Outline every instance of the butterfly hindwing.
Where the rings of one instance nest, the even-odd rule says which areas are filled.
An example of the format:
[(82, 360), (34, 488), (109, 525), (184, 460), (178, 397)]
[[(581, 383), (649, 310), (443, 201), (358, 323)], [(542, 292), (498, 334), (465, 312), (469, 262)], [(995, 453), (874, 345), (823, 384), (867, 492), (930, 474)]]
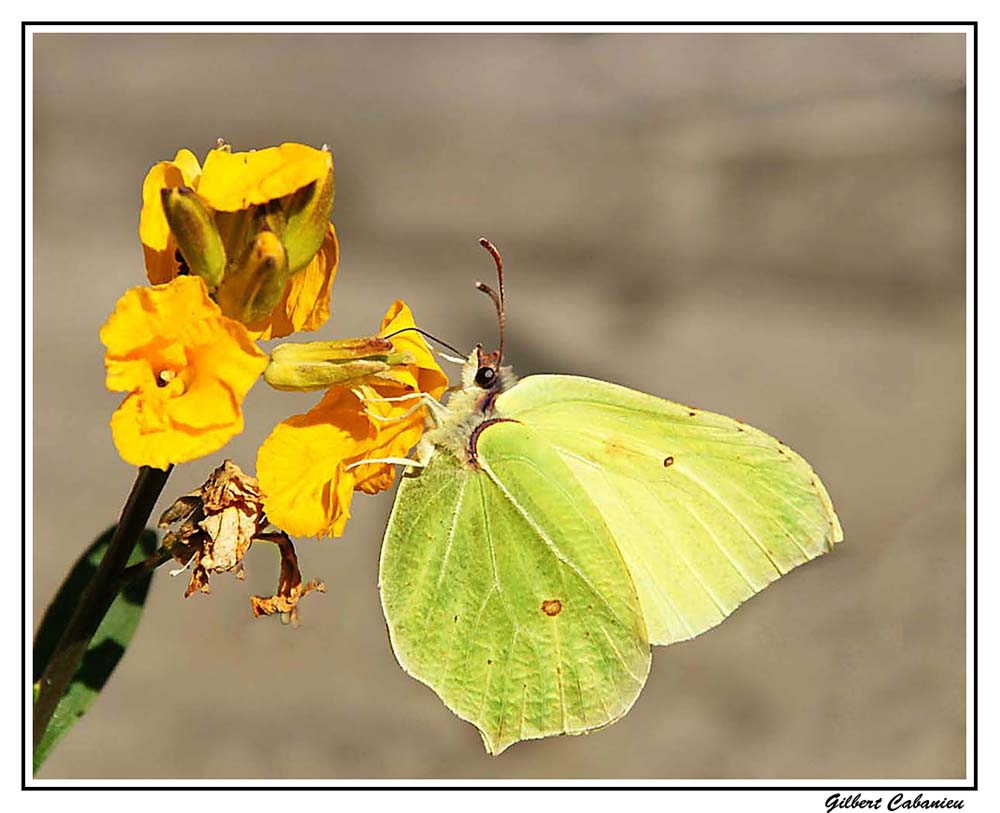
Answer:
[(790, 449), (766, 434), (740, 422), (604, 382), (572, 376), (542, 375), (526, 378), (497, 399), (496, 412), (522, 422), (556, 450), (611, 530), (635, 582), (651, 642), (662, 645), (692, 637), (720, 622), (742, 602), (792, 568), (829, 550), (843, 535), (825, 488), (807, 462)]
[(383, 544), (380, 571), (381, 597), (395, 655), (406, 671), (431, 687), (455, 713), (479, 727), (489, 752), (498, 753), (519, 740), (564, 733), (582, 733), (614, 722), (630, 708), (647, 678), (650, 655), (645, 625), (631, 576), (602, 517), (561, 458), (539, 434), (516, 422), (498, 422), (484, 429), (475, 440), (478, 467), (468, 466), (443, 450), (435, 453), (421, 473), (402, 479)]

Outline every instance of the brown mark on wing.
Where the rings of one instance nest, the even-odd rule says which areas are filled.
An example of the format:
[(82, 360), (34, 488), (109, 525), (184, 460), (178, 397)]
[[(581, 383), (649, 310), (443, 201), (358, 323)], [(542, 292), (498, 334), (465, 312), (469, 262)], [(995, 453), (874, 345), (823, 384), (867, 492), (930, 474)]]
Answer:
[(648, 456), (643, 452), (636, 449), (634, 439), (620, 436), (606, 439), (594, 444), (594, 458), (607, 457), (620, 461), (626, 462), (637, 469), (648, 464)]
[(546, 616), (553, 617), (561, 613), (562, 609), (562, 602), (556, 598), (551, 600), (544, 600), (541, 605), (541, 610)]

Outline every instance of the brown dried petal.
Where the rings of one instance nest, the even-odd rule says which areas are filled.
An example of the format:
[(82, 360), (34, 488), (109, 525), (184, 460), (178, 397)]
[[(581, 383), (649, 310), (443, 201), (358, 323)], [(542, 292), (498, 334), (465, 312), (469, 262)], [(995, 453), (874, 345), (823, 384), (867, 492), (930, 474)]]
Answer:
[(235, 507), (228, 507), (217, 513), (209, 514), (199, 525), (207, 538), (202, 559), (203, 564), (213, 572), (224, 572), (232, 569), (240, 563), (249, 549), (259, 528), (257, 518), (248, 516)]
[(174, 503), (161, 514), (158, 523), (158, 527), (165, 528), (190, 517), (195, 511), (201, 507), (202, 503), (200, 489), (196, 491), (178, 498)]
[(313, 580), (303, 585), (294, 548), (289, 537), (283, 533), (272, 533), (259, 536), (257, 540), (274, 542), (278, 547), (281, 558), (281, 569), (276, 594), (270, 597), (252, 596), (250, 600), (253, 612), (256, 617), (278, 613), (282, 614), (282, 623), (291, 622), (296, 628), (300, 623), (297, 605), (302, 597), (313, 591), (326, 592), (325, 584), (319, 580)]
[(229, 507), (237, 507), (249, 516), (256, 516), (262, 513), (262, 499), (256, 478), (245, 474), (241, 469), (227, 459), (220, 467), (216, 469), (201, 489), (206, 514), (210, 514)]
[(196, 592), (201, 592), (208, 595), (211, 592), (208, 573), (204, 567), (199, 563), (195, 563), (192, 568), (192, 573), (186, 590), (183, 596), (186, 598)]

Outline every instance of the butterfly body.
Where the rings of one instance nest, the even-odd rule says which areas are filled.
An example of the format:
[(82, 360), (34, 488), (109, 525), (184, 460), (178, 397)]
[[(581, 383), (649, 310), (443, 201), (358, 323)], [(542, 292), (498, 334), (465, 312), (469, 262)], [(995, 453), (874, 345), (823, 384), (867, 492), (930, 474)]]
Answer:
[(456, 714), (477, 726), (490, 753), (497, 754), (516, 741), (552, 735), (585, 733), (610, 724), (628, 712), (644, 684), (650, 667), (650, 643), (666, 644), (692, 637), (720, 622), (742, 602), (787, 571), (829, 549), (843, 537), (825, 489), (804, 460), (777, 440), (740, 422), (604, 382), (572, 376), (540, 375), (518, 381), (496, 356), (476, 349), (463, 367), (462, 384), (416, 450), (422, 468), (411, 468), (402, 480), (383, 543), (380, 567), (381, 598), (394, 651), (404, 670), (431, 687)]
[(497, 419), (496, 401), (500, 394), (515, 386), (517, 380), (510, 367), (498, 367), (486, 387), (476, 381), (480, 369), (494, 369), (481, 366), (481, 354), (477, 347), (466, 361), (462, 374), (462, 385), (459, 390), (451, 395), (446, 412), (437, 419), (423, 436), (417, 454), (419, 460), (424, 463), (436, 450), (451, 454), (461, 463), (472, 468), (476, 468), (475, 442), (484, 424)]

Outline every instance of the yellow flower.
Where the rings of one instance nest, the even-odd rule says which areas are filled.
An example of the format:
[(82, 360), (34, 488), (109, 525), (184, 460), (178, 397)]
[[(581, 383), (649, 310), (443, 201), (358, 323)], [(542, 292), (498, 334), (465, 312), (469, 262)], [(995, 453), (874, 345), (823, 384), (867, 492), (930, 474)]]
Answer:
[(259, 350), (241, 324), (222, 315), (218, 306), (209, 297), (204, 283), (199, 277), (181, 276), (168, 284), (134, 288), (121, 297), (99, 335), (105, 347), (106, 385), (110, 390), (129, 393), (111, 419), (112, 436), (121, 457), (128, 463), (165, 469), (171, 464), (185, 462), (218, 450), (243, 429), (242, 400), (267, 365), (266, 355)]
[[(404, 457), (418, 442), (423, 432), (426, 407), (418, 406), (417, 398), (394, 401), (379, 400), (420, 392), (439, 399), (449, 384), (423, 338), (413, 330), (391, 337), (394, 352), (408, 354), (413, 360), (350, 386), (331, 387), (318, 405), (304, 415), (293, 416), (277, 426), (258, 451), (257, 474), (264, 497), (265, 512), (272, 523), (294, 536), (340, 536), (350, 515), (350, 505), (354, 490), (374, 493), (391, 487), (396, 466), (382, 462), (351, 467), (364, 459)], [(388, 337), (401, 329), (414, 327), (413, 315), (405, 304), (398, 300), (388, 309), (379, 334)]]
[[(172, 161), (162, 161), (151, 168), (143, 183), (143, 202), (139, 228), (149, 280), (153, 285), (168, 282), (193, 265), (184, 261), (181, 243), (191, 247), (191, 235), (172, 231), (165, 206), (164, 191), (174, 189), (194, 190), (196, 201), (176, 201), (182, 215), (186, 206), (205, 212), (210, 222), (198, 225), (213, 232), (213, 246), (221, 245), (225, 252), (224, 278), (219, 286), (227, 295), (215, 297), (223, 304), (223, 313), (244, 323), (255, 338), (268, 339), (319, 329), (329, 316), (330, 289), (338, 267), (339, 247), (329, 216), (333, 193), (333, 164), (330, 152), (292, 143), (252, 152), (232, 153), (225, 144), (209, 152), (203, 168), (191, 151), (181, 149)], [(255, 241), (271, 232), (277, 235), (266, 241), (268, 266), (253, 268)], [(260, 302), (249, 302), (254, 297), (260, 297), (262, 289), (267, 293)], [(274, 291), (268, 290), (264, 280), (274, 281)]]

